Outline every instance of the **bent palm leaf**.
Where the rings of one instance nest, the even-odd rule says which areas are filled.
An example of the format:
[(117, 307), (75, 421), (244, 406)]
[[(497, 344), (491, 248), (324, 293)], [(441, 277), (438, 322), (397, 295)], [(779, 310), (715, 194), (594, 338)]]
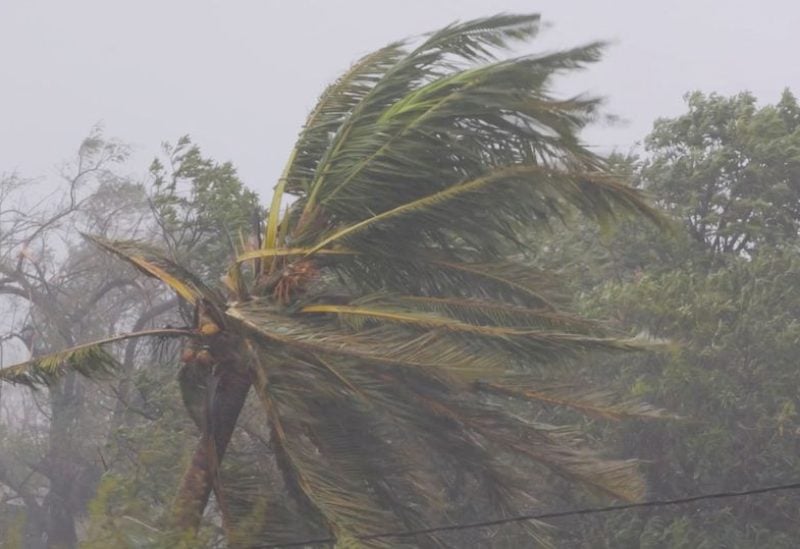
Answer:
[(63, 350), (36, 357), (24, 362), (0, 369), (0, 381), (28, 386), (34, 388), (40, 385), (50, 385), (71, 371), (75, 371), (88, 378), (100, 378), (113, 372), (117, 365), (116, 359), (104, 348), (106, 346), (132, 338), (154, 337), (160, 338), (192, 336), (192, 332), (181, 329), (155, 329), (121, 334)]

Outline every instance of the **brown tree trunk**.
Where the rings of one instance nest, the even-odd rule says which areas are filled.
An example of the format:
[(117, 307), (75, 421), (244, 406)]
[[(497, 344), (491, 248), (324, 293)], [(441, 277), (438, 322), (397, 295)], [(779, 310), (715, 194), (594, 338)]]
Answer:
[(241, 371), (238, 361), (230, 360), (218, 367), (219, 374), (208, 415), (209, 425), (198, 443), (189, 465), (182, 478), (173, 507), (173, 524), (181, 531), (197, 531), (214, 484), (215, 464), (221, 461), (230, 440), (251, 385), (249, 373)]

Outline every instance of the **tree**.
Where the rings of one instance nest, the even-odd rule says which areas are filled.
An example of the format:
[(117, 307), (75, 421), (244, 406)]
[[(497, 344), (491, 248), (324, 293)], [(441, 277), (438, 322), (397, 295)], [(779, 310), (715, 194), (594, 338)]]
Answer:
[(729, 98), (695, 92), (686, 96), (688, 112), (674, 119), (659, 119), (645, 141), (650, 156), (642, 174), (644, 186), (686, 223), (693, 238), (708, 245), (716, 252), (750, 252), (764, 244), (774, 247), (797, 237), (800, 215), (800, 108), (790, 91), (786, 90), (778, 104), (757, 108), (755, 97), (746, 92)]
[[(9, 312), (2, 339), (5, 360), (26, 351), (34, 357), (82, 341), (132, 329), (143, 330), (158, 322), (180, 323), (175, 299), (154, 285), (142, 284), (127, 268), (77, 237), (76, 230), (89, 231), (107, 238), (136, 237), (163, 244), (174, 257), (189, 258), (199, 251), (210, 264), (223, 264), (233, 253), (228, 232), (235, 234), (245, 226), (231, 211), (231, 202), (241, 206), (240, 210), (253, 212), (258, 207), (253, 193), (245, 189), (230, 165), (208, 161), (186, 136), (179, 141), (169, 164), (180, 176), (164, 170), (155, 176), (170, 177), (174, 184), (165, 189), (155, 181), (148, 201), (148, 186), (117, 175), (118, 165), (127, 158), (127, 146), (105, 138), (97, 127), (80, 146), (76, 161), (63, 167), (66, 187), (62, 201), (55, 197), (34, 207), (25, 204), (26, 183), (14, 176), (0, 182), (1, 270), (0, 297)], [(130, 340), (110, 350), (119, 363), (116, 380), (87, 383), (74, 374), (43, 392), (27, 395), (8, 390), (2, 402), (5, 406), (0, 422), (11, 426), (0, 440), (0, 492), (8, 493), (15, 522), (2, 530), (13, 532), (28, 547), (75, 547), (79, 531), (85, 530), (87, 506), (119, 474), (130, 474), (125, 485), (138, 492), (137, 501), (152, 501), (164, 496), (156, 487), (179, 479), (169, 466), (177, 467), (192, 430), (168, 410), (182, 407), (175, 377), (176, 350)], [(147, 452), (162, 466), (148, 471), (146, 483), (131, 464), (138, 464)], [(156, 452), (148, 444), (157, 439), (166, 447)], [(140, 436), (146, 424), (147, 438)], [(3, 535), (0, 543), (12, 542)]]
[[(670, 353), (626, 356), (605, 368), (601, 363), (585, 373), (613, 380), (618, 391), (678, 413), (684, 420), (643, 424), (632, 422), (614, 432), (620, 453), (638, 449), (652, 499), (677, 498), (699, 493), (746, 489), (795, 481), (800, 465), (797, 449), (797, 393), (800, 377), (796, 362), (800, 305), (796, 197), (779, 194), (795, 189), (798, 179), (790, 170), (796, 161), (797, 107), (792, 94), (786, 90), (778, 104), (755, 107), (746, 93), (730, 97), (691, 95), (687, 114), (660, 120), (647, 140), (652, 156), (626, 165), (657, 202), (669, 208), (685, 231), (669, 240), (633, 220), (611, 236), (600, 236), (586, 227), (556, 235), (546, 245), (567, 280), (582, 280), (582, 311), (595, 317), (611, 319), (621, 331), (646, 331), (678, 343)], [(799, 535), (798, 494), (788, 493), (677, 507), (633, 511), (600, 518), (569, 521), (563, 540), (563, 547), (794, 547)], [(748, 156), (748, 168), (728, 169), (722, 159)], [(735, 208), (750, 209), (745, 218), (733, 213)], [(724, 136), (714, 145), (707, 136), (715, 133)]]
[(224, 266), (232, 257), (235, 242), (244, 234), (250, 234), (261, 215), (257, 195), (245, 187), (230, 162), (218, 163), (204, 156), (199, 147), (193, 144), (188, 136), (182, 136), (175, 145), (163, 144), (163, 159), (155, 158), (150, 167), (154, 192), (151, 198), (151, 203), (161, 231), (161, 237), (174, 260), (190, 268), (208, 282), (215, 283), (224, 273)]
[[(127, 146), (102, 138), (97, 128), (81, 144), (75, 162), (64, 166), (65, 191), (53, 208), (41, 204), (25, 209), (23, 192), (27, 186), (14, 176), (0, 182), (0, 222), (0, 298), (9, 314), (4, 320), (5, 351), (27, 352), (35, 356), (104, 335), (105, 330), (128, 329), (127, 319), (141, 313), (149, 293), (136, 287), (127, 270), (103, 257), (87, 253), (87, 246), (76, 243), (68, 231), (76, 224), (98, 233), (114, 236), (121, 226), (145, 216), (142, 188), (117, 177), (111, 169), (127, 157)], [(0, 480), (25, 510), (23, 539), (28, 547), (72, 546), (77, 540), (75, 519), (85, 508), (102, 470), (97, 456), (100, 434), (90, 428), (110, 400), (104, 393), (87, 400), (88, 387), (73, 373), (46, 394), (32, 398), (39, 411), (26, 418), (27, 439), (23, 441), (21, 424), (11, 431), (0, 462)], [(26, 404), (11, 393), (5, 394), (6, 413)], [(125, 215), (116, 214), (106, 206), (110, 196)], [(83, 427), (93, 435), (82, 440), (74, 435)], [(107, 308), (116, 311), (113, 319), (103, 314)], [(53, 241), (64, 236), (56, 245)]]
[[(647, 465), (643, 467), (653, 499), (665, 499), (793, 482), (800, 467), (797, 451), (798, 425), (795, 398), (800, 379), (795, 359), (798, 336), (798, 257), (794, 254), (762, 250), (754, 260), (733, 257), (717, 258), (722, 264), (710, 271), (696, 268), (693, 261), (665, 272), (647, 268), (630, 282), (604, 284), (594, 291), (591, 302), (595, 314), (616, 318), (624, 326), (644, 327), (654, 335), (681, 343), (674, 352), (645, 358), (632, 356), (610, 368), (598, 368), (604, 375), (616, 375), (619, 390), (675, 412), (685, 420), (645, 425), (628, 424), (617, 433), (620, 452), (636, 448)], [(584, 523), (587, 530), (569, 529), (573, 536), (564, 547), (598, 547), (598, 538), (607, 540), (605, 546), (678, 547), (793, 547), (798, 535), (798, 495), (790, 493), (784, 495), (734, 499), (723, 504), (709, 502), (689, 507), (628, 513), (605, 520)]]
[[(343, 545), (383, 546), (394, 541), (357, 541), (360, 534), (443, 521), (451, 511), (463, 517), (521, 511), (535, 505), (552, 473), (616, 498), (637, 499), (644, 489), (632, 460), (608, 460), (587, 449), (574, 430), (543, 424), (508, 407), (510, 401), (564, 406), (610, 418), (660, 415), (649, 406), (612, 400), (596, 392), (554, 385), (553, 379), (587, 351), (638, 349), (640, 344), (608, 336), (600, 326), (556, 309), (542, 292), (543, 275), (514, 260), (523, 249), (522, 234), (579, 211), (589, 219), (606, 222), (623, 212), (660, 220), (635, 191), (616, 180), (601, 159), (582, 146), (576, 134), (592, 118), (598, 102), (593, 98), (554, 99), (547, 91), (554, 75), (598, 60), (602, 47), (597, 43), (554, 54), (497, 60), (497, 52), (537, 33), (538, 16), (499, 16), (448, 26), (416, 44), (394, 43), (363, 58), (325, 91), (308, 119), (275, 190), (263, 232), (256, 240), (243, 237), (220, 290), (202, 280), (213, 264), (197, 276), (160, 250), (140, 243), (88, 237), (92, 242), (169, 286), (194, 310), (191, 326), (158, 330), (160, 337), (185, 337), (183, 391), (187, 403), (203, 394), (202, 435), (176, 496), (172, 524), (179, 530), (195, 530), (213, 490), (230, 543), (242, 546), (330, 534)], [(148, 334), (131, 333), (41, 357), (0, 371), (0, 380), (26, 384), (51, 383), (76, 368), (86, 376), (109, 367), (103, 344)], [(251, 387), (259, 402), (279, 480), (264, 482), (267, 469), (226, 469), (224, 458)], [(415, 545), (443, 542), (434, 534), (415, 537)], [(275, 506), (300, 511), (289, 524)], [(297, 198), (281, 216), (280, 206), (286, 193)]]

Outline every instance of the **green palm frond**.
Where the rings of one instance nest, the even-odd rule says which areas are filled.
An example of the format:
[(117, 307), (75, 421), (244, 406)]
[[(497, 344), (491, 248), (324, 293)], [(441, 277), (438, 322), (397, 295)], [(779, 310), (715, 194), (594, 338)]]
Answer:
[[(380, 421), (344, 403), (315, 399), (298, 408), (296, 394), (286, 380), (282, 380), (275, 388), (294, 418), (315, 417), (315, 421), (288, 421), (284, 424), (289, 430), (290, 436), (285, 441), (293, 449), (294, 467), (305, 472), (310, 485), (314, 505), (323, 510), (337, 539), (353, 538), (361, 533), (382, 531), (390, 524), (401, 524), (406, 528), (420, 528), (425, 522), (418, 510), (420, 503), (414, 500), (427, 492), (415, 477), (419, 477), (419, 471), (411, 468), (403, 459), (403, 451), (392, 446)], [(362, 546), (394, 547), (388, 539), (357, 545)]]
[(532, 424), (528, 422), (517, 421), (517, 426), (513, 427), (514, 419), (502, 415), (500, 421), (493, 421), (489, 415), (484, 413), (478, 420), (481, 425), (481, 432), (489, 439), (519, 455), (527, 457), (541, 464), (567, 479), (609, 496), (628, 501), (636, 501), (641, 499), (645, 492), (645, 484), (638, 471), (638, 462), (634, 460), (611, 460), (589, 451), (571, 429)]
[(285, 176), (287, 191), (297, 195), (305, 194), (320, 162), (318, 151), (328, 147), (332, 136), (348, 115), (364, 98), (383, 75), (405, 55), (400, 43), (389, 45), (365, 56), (354, 64), (349, 70), (326, 89), (320, 97), (314, 110), (310, 113), (287, 165)]
[(154, 329), (117, 335), (34, 358), (21, 363), (0, 369), (0, 382), (26, 385), (32, 388), (42, 385), (51, 385), (70, 372), (76, 372), (90, 379), (102, 378), (115, 370), (118, 362), (104, 348), (105, 346), (128, 339), (146, 337), (181, 337), (193, 334), (189, 331), (178, 329)]
[(228, 308), (227, 315), (232, 325), (237, 326), (254, 338), (268, 345), (279, 346), (288, 352), (320, 354), (324, 357), (335, 356), (377, 364), (390, 364), (401, 368), (424, 369), (444, 376), (448, 372), (458, 372), (465, 375), (469, 372), (478, 373), (504, 369), (510, 357), (499, 352), (477, 354), (471, 346), (454, 342), (434, 332), (416, 333), (400, 330), (395, 327), (382, 327), (365, 330), (353, 330), (336, 322), (319, 321), (313, 318), (302, 319), (283, 315), (256, 301)]
[(299, 405), (306, 403), (294, 391), (286, 392), (280, 390), (281, 384), (263, 375), (264, 369), (259, 367), (260, 374), (255, 389), (262, 403), (271, 428), (271, 440), (275, 448), (277, 459), (288, 485), (292, 487), (293, 496), (302, 502), (301, 506), (310, 509), (320, 516), (327, 527), (339, 540), (353, 540), (359, 531), (370, 530), (385, 524), (391, 518), (374, 505), (370, 498), (358, 484), (331, 467), (328, 460), (330, 456), (322, 454), (319, 450), (319, 440), (313, 440), (309, 425), (297, 420), (308, 416), (308, 410), (302, 415), (288, 403)]
[(521, 326), (556, 329), (604, 336), (606, 330), (600, 323), (572, 314), (555, 310), (551, 307), (532, 308), (496, 301), (472, 298), (390, 295), (382, 297), (384, 301), (419, 310), (440, 313), (473, 324), (482, 325)]
[(274, 189), (265, 231), (262, 248), (267, 250), (275, 248), (278, 236), (278, 232), (280, 221), (280, 214), (281, 204), (288, 178), (288, 174), (284, 173), (279, 179), (278, 183)]
[(20, 384), (35, 387), (41, 385), (49, 385), (72, 370), (90, 378), (98, 378), (109, 375), (117, 366), (115, 359), (99, 345), (83, 345), (33, 359), (23, 363), (4, 368), (0, 372), (0, 380), (15, 384)]
[(323, 265), (342, 280), (349, 290), (356, 294), (372, 294), (378, 292), (389, 292), (398, 294), (448, 298), (455, 297), (490, 300), (500, 303), (555, 310), (552, 302), (557, 295), (553, 276), (527, 265), (521, 260), (507, 258), (493, 262), (477, 261), (469, 251), (458, 255), (433, 249), (423, 250), (406, 249), (406, 241), (400, 240), (373, 253), (355, 254), (342, 254), (334, 260), (326, 257)]
[[(462, 235), (472, 228), (476, 237), (492, 230), (485, 219), (478, 217), (477, 207), (490, 208), (496, 212), (521, 200), (526, 202), (529, 218), (539, 217), (544, 220), (554, 217), (561, 218), (567, 214), (562, 210), (563, 202), (577, 207), (587, 214), (603, 219), (613, 217), (612, 205), (614, 201), (627, 207), (646, 209), (634, 192), (609, 178), (598, 175), (573, 173), (534, 165), (517, 165), (499, 167), (477, 177), (456, 183), (436, 192), (404, 203), (341, 229), (317, 243), (309, 254), (337, 242), (352, 242), (352, 237), (367, 232), (371, 226), (379, 224), (385, 225), (394, 221), (402, 227), (397, 231), (409, 235), (414, 232), (402, 222), (404, 218), (412, 219), (414, 224), (434, 227), (442, 231), (453, 230), (452, 223), (458, 223), (458, 229)], [(453, 219), (453, 208), (459, 208), (465, 216)], [(505, 201), (492, 208), (492, 203), (500, 197)], [(474, 228), (469, 223), (472, 218), (476, 220)], [(525, 215), (520, 213), (521, 222), (525, 221)], [(463, 210), (471, 206), (477, 210)], [(424, 233), (416, 238), (424, 240)]]
[(642, 498), (644, 491), (644, 482), (638, 473), (636, 460), (608, 460), (587, 449), (579, 434), (571, 428), (556, 427), (524, 419), (490, 404), (460, 401), (449, 404), (439, 404), (439, 413), (443, 413), (462, 424), (464, 428), (474, 433), (491, 445), (499, 452), (506, 452), (510, 455), (529, 459), (572, 481), (616, 498), (633, 501)]
[(494, 17), (452, 25), (433, 34), (413, 51), (401, 57), (391, 66), (387, 68), (383, 74), (353, 107), (335, 131), (334, 136), (325, 149), (317, 151), (320, 159), (311, 182), (308, 200), (303, 206), (304, 215), (312, 212), (327, 189), (337, 186), (337, 182), (329, 177), (340, 173), (339, 161), (363, 157), (370, 149), (380, 147), (382, 133), (374, 134), (382, 129), (375, 124), (382, 112), (400, 100), (417, 87), (442, 76), (443, 71), (457, 69), (459, 64), (485, 61), (492, 58), (492, 50), (506, 48), (510, 41), (531, 37), (536, 33), (539, 21), (538, 15), (500, 15)]
[[(512, 224), (520, 227), (564, 216), (567, 204), (602, 221), (628, 210), (660, 220), (636, 192), (614, 180), (605, 170), (602, 160), (589, 153), (575, 138), (575, 132), (590, 119), (597, 102), (588, 99), (554, 100), (543, 93), (549, 78), (557, 72), (597, 60), (602, 46), (594, 45), (546, 56), (516, 59), (457, 71), (450, 65), (442, 67), (431, 82), (422, 77), (420, 86), (389, 105), (364, 99), (340, 128), (348, 139), (333, 143), (320, 154), (329, 161), (317, 171), (311, 196), (298, 201), (304, 212), (298, 219), (295, 237), (317, 249), (375, 225), (386, 225), (421, 242), (435, 238), (435, 232), (453, 230), (452, 223), (458, 219), (458, 235), (475, 239), (487, 252), (503, 241), (514, 240)], [(309, 217), (317, 217), (317, 228), (311, 231)], [(450, 215), (434, 215), (446, 205)], [(355, 137), (356, 127), (365, 134)]]
[[(643, 486), (634, 461), (604, 459), (545, 429), (521, 424), (475, 402), (464, 410), (463, 399), (478, 399), (489, 383), (500, 382), (516, 369), (530, 372), (534, 364), (548, 368), (585, 349), (637, 349), (640, 344), (604, 337), (600, 326), (559, 312), (534, 290), (534, 281), (503, 274), (502, 265), (457, 263), (445, 254), (446, 261), (428, 262), (425, 267), (438, 278), (435, 291), (443, 297), (425, 296), (433, 287), (405, 276), (406, 289), (424, 294), (371, 294), (347, 303), (326, 303), (318, 292), (307, 303), (288, 310), (267, 300), (254, 300), (228, 308), (229, 322), (281, 356), (275, 363), (259, 366), (269, 373), (273, 393), (264, 411), (282, 423), (272, 428), (285, 444), (281, 451), (284, 473), (307, 506), (314, 509), (337, 538), (353, 541), (356, 534), (390, 527), (404, 511), (391, 503), (391, 495), (403, 492), (394, 487), (381, 498), (366, 480), (370, 469), (357, 458), (365, 456), (389, 456), (380, 436), (368, 443), (355, 432), (341, 432), (341, 423), (328, 423), (326, 419), (348, 417), (348, 425), (369, 419), (360, 433), (388, 421), (401, 434), (415, 433), (420, 455), (437, 454), (436, 465), (447, 468), (448, 456), (459, 455), (459, 462), (448, 465), (475, 479), (494, 509), (516, 510), (536, 503), (528, 489), (534, 472), (518, 463), (522, 458), (595, 491), (627, 500), (641, 497)], [(617, 419), (631, 408), (597, 405), (598, 395), (583, 394), (569, 401), (564, 394), (544, 396), (545, 390), (524, 395), (525, 400), (569, 405), (586, 413)], [(354, 272), (339, 267), (366, 258), (385, 266), (384, 255), (349, 253), (326, 258), (325, 267), (347, 279)], [(484, 279), (478, 294), (464, 297), (454, 284), (452, 272)], [(486, 414), (493, 418), (509, 432), (481, 423)], [(447, 387), (446, 392), (437, 396), (423, 396), (433, 386)], [(485, 293), (491, 279), (502, 291)], [(493, 453), (473, 445), (480, 438)], [(331, 407), (311, 407), (309, 403), (331, 402)], [(421, 524), (419, 517), (410, 522), (406, 513), (405, 525)], [(425, 483), (415, 487), (425, 495)], [(439, 477), (442, 487), (451, 481)], [(414, 470), (425, 470), (419, 463)]]
[[(404, 324), (423, 331), (433, 330), (462, 335), (472, 338), (501, 339), (505, 341), (507, 346), (519, 345), (525, 352), (557, 349), (565, 352), (596, 349), (636, 350), (636, 342), (614, 338), (605, 338), (588, 336), (581, 334), (565, 332), (547, 331), (530, 327), (514, 327), (491, 325), (478, 325), (465, 322), (439, 314), (371, 306), (361, 306), (319, 304), (302, 307), (300, 313), (330, 314), (353, 318), (373, 324), (386, 322)], [(363, 326), (362, 322), (357, 322), (357, 326)]]
[[(242, 253), (237, 256), (236, 261), (240, 263), (254, 259), (282, 257), (303, 256), (312, 252), (312, 248), (273, 248), (271, 249), (260, 249)], [(320, 255), (353, 255), (357, 252), (342, 249), (338, 250), (323, 250), (316, 252)]]
[(208, 287), (196, 276), (164, 255), (161, 251), (144, 243), (131, 241), (112, 241), (84, 233), (85, 238), (100, 248), (117, 256), (135, 267), (146, 275), (157, 279), (164, 283), (190, 304), (195, 305), (202, 301), (213, 306), (221, 307), (223, 300), (218, 292)]
[[(505, 102), (509, 102), (509, 95), (521, 89), (527, 92), (530, 87), (541, 84), (542, 74), (534, 70), (524, 71), (525, 66), (534, 62), (540, 69), (555, 57), (563, 58), (565, 53), (545, 58), (529, 58), (506, 61), (482, 67), (472, 68), (441, 77), (411, 92), (383, 112), (375, 125), (384, 131), (385, 138), (375, 151), (358, 161), (346, 175), (325, 197), (325, 202), (333, 202), (340, 190), (347, 192), (350, 185), (359, 185), (361, 176), (382, 159), (391, 158), (405, 147), (413, 147), (414, 143), (406, 143), (408, 138), (448, 130), (459, 130), (457, 135), (463, 143), (470, 134), (469, 129), (454, 125), (454, 119), (462, 120), (473, 117), (479, 120), (490, 118), (494, 124), (508, 131), (515, 126), (501, 117), (493, 118), (493, 108), (508, 108), (509, 104), (493, 105), (498, 98)], [(545, 102), (533, 100), (529, 102), (519, 101), (513, 104), (522, 112), (546, 114), (550, 105)], [(572, 54), (576, 58), (582, 55), (589, 61), (597, 55), (598, 46), (591, 46)], [(464, 155), (467, 161), (474, 152), (462, 144), (458, 146), (451, 145), (452, 153)], [(531, 80), (514, 81), (514, 76), (523, 76)], [(569, 103), (561, 102), (557, 105), (563, 109), (569, 108)], [(544, 144), (553, 139), (541, 135)], [(497, 88), (498, 84), (505, 85), (505, 89)], [(516, 74), (507, 74), (510, 70)], [(576, 100), (575, 105), (582, 104)]]
[[(368, 316), (370, 322), (340, 322), (337, 317), (316, 313), (290, 317), (282, 316), (264, 302), (253, 301), (227, 309), (229, 324), (237, 327), (264, 343), (282, 348), (289, 353), (307, 353), (374, 364), (394, 365), (399, 368), (422, 370), (434, 378), (465, 381), (490, 380), (515, 372), (537, 373), (580, 356), (589, 351), (629, 351), (647, 349), (647, 341), (619, 339), (565, 332), (475, 325), (436, 315), (333, 306), (324, 307), (325, 312), (337, 311), (342, 315)], [(323, 311), (322, 306), (307, 311)]]
[[(447, 520), (442, 513), (445, 503), (437, 492), (427, 489), (438, 482), (445, 486), (454, 481), (442, 477), (442, 472), (450, 470), (444, 464), (457, 453), (459, 459), (451, 466), (469, 472), (511, 510), (516, 508), (511, 499), (513, 473), (485, 449), (475, 447), (469, 440), (470, 435), (458, 423), (420, 413), (420, 403), (437, 417), (443, 408), (438, 399), (425, 398), (419, 394), (420, 386), (441, 387), (449, 394), (449, 386), (424, 378), (411, 379), (397, 374), (395, 369), (382, 370), (351, 362), (335, 361), (347, 377), (347, 385), (359, 387), (359, 399), (341, 391), (342, 373), (331, 374), (330, 365), (320, 365), (317, 361), (282, 363), (273, 359), (258, 364), (261, 382), (258, 389), (273, 425), (273, 441), (278, 441), (280, 460), (302, 508), (310, 506), (311, 512), (322, 515), (338, 539), (348, 539), (355, 543), (355, 535), (380, 531), (398, 523), (409, 529)], [(430, 536), (419, 536), (411, 546), (441, 546), (440, 540)], [(374, 541), (353, 546), (397, 546), (393, 543)], [(268, 378), (261, 377), (266, 369), (270, 373)]]
[(522, 376), (510, 376), (491, 383), (477, 382), (475, 386), (478, 390), (486, 393), (513, 397), (521, 400), (538, 402), (546, 405), (573, 409), (586, 415), (617, 421), (625, 419), (664, 419), (677, 417), (646, 403), (633, 400), (622, 400), (612, 392), (586, 387), (582, 384), (551, 383)]

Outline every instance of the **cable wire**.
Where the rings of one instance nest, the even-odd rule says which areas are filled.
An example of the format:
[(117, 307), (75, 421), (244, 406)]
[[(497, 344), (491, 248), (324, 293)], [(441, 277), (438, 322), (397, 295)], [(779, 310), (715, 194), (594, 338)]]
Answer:
[[(654, 500), (642, 502), (550, 512), (538, 514), (527, 514), (489, 520), (439, 526), (414, 530), (400, 530), (353, 536), (356, 539), (365, 541), (386, 538), (397, 538), (428, 534), (440, 532), (489, 527), (533, 520), (551, 519), (572, 516), (606, 513), (638, 508), (657, 507), (686, 504), (698, 501), (748, 496), (774, 492), (800, 489), (800, 481), (796, 483), (777, 485), (747, 490), (722, 492), (703, 494), (676, 499)], [(336, 539), (332, 537), (327, 537), (283, 543), (269, 544), (257, 546), (253, 549), (267, 549), (291, 547), (296, 547), (312, 544), (335, 543)]]

